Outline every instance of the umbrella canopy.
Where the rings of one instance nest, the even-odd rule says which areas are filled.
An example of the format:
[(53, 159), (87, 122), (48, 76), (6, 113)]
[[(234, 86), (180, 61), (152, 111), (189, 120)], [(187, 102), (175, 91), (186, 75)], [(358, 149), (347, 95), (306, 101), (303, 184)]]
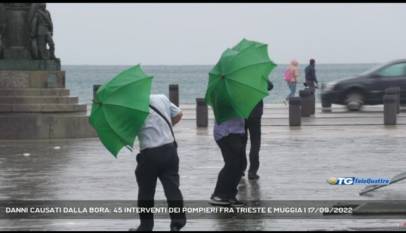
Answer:
[(95, 98), (92, 105), (91, 114), (89, 118), (89, 122), (95, 129), (103, 145), (116, 157), (119, 151), (125, 146), (131, 150), (135, 139), (149, 113), (149, 101), (151, 89), (152, 76), (145, 74), (139, 65), (137, 65), (122, 72), (115, 77), (110, 81), (103, 85), (97, 90)]
[(215, 116), (216, 122), (220, 123), (232, 118), (239, 117), (248, 118), (253, 109), (264, 97), (268, 95), (267, 86), (267, 80), (269, 73), (277, 66), (270, 59), (268, 54), (267, 45), (259, 42), (244, 39), (232, 48), (224, 51), (219, 61), (209, 73), (209, 80), (205, 98), (206, 103), (212, 107)]

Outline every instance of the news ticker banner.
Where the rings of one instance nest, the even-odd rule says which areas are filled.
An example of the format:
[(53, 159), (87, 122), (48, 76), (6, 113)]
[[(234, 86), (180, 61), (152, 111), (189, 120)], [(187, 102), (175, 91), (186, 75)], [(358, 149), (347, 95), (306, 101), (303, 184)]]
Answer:
[(261, 201), (247, 201), (245, 206), (240, 207), (222, 206), (213, 206), (209, 204), (207, 200), (203, 201), (184, 201), (183, 207), (168, 207), (166, 200), (156, 200), (153, 208), (138, 207), (137, 201), (119, 200), (99, 200), (95, 201), (79, 200), (11, 200), (7, 201), (0, 201), (0, 219), (131, 219), (138, 218), (139, 213), (152, 213), (157, 218), (168, 218), (168, 214), (174, 214), (185, 213), (189, 219), (235, 218), (250, 219), (260, 218), (285, 219), (321, 219), (348, 218), (350, 219), (359, 218), (363, 219), (368, 218), (406, 218), (406, 200), (388, 201), (337, 200), (330, 200), (326, 201), (316, 200), (283, 200)]

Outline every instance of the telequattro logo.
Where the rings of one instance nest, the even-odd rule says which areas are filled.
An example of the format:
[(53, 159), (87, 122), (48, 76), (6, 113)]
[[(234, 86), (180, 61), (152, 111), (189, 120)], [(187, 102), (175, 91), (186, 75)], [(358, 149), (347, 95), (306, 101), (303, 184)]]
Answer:
[(390, 179), (386, 178), (369, 178), (351, 177), (332, 177), (328, 179), (327, 182), (328, 183), (332, 185), (387, 185), (390, 183)]

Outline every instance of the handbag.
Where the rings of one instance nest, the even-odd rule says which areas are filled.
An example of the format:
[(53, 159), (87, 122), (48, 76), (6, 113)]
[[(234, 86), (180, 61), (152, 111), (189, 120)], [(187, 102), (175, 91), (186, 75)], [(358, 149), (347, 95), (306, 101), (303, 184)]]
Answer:
[(149, 105), (150, 108), (155, 111), (158, 115), (164, 119), (164, 120), (168, 125), (170, 129), (172, 135), (174, 139), (174, 143), (173, 143), (175, 147), (176, 148), (177, 148), (177, 144), (174, 133), (172, 127), (172, 125), (168, 120), (158, 109), (151, 105)]
[(292, 82), (294, 79), (293, 72), (288, 68), (289, 69), (285, 70), (284, 75), (284, 80), (290, 82)]

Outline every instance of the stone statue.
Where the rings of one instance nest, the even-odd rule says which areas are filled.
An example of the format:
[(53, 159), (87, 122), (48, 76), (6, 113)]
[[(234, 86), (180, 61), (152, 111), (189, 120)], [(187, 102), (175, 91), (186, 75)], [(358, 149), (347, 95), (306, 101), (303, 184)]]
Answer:
[[(28, 15), (29, 19), (31, 22), (31, 29), (32, 49), (32, 53), (35, 59), (56, 59), (55, 54), (55, 47), (54, 42), (52, 37), (53, 35), (53, 25), (50, 13), (46, 8), (46, 3), (38, 3), (32, 5), (30, 12)], [(48, 44), (49, 50), (46, 49)]]
[(4, 58), (3, 57), (3, 52), (4, 48), (3, 41), (3, 36), (5, 32), (5, 10), (4, 3), (0, 3), (0, 59)]
[(50, 13), (46, 8), (46, 3), (0, 3), (0, 70), (38, 70), (57, 71), (61, 70), (61, 60), (55, 57), (55, 47), (53, 39), (53, 24)]

